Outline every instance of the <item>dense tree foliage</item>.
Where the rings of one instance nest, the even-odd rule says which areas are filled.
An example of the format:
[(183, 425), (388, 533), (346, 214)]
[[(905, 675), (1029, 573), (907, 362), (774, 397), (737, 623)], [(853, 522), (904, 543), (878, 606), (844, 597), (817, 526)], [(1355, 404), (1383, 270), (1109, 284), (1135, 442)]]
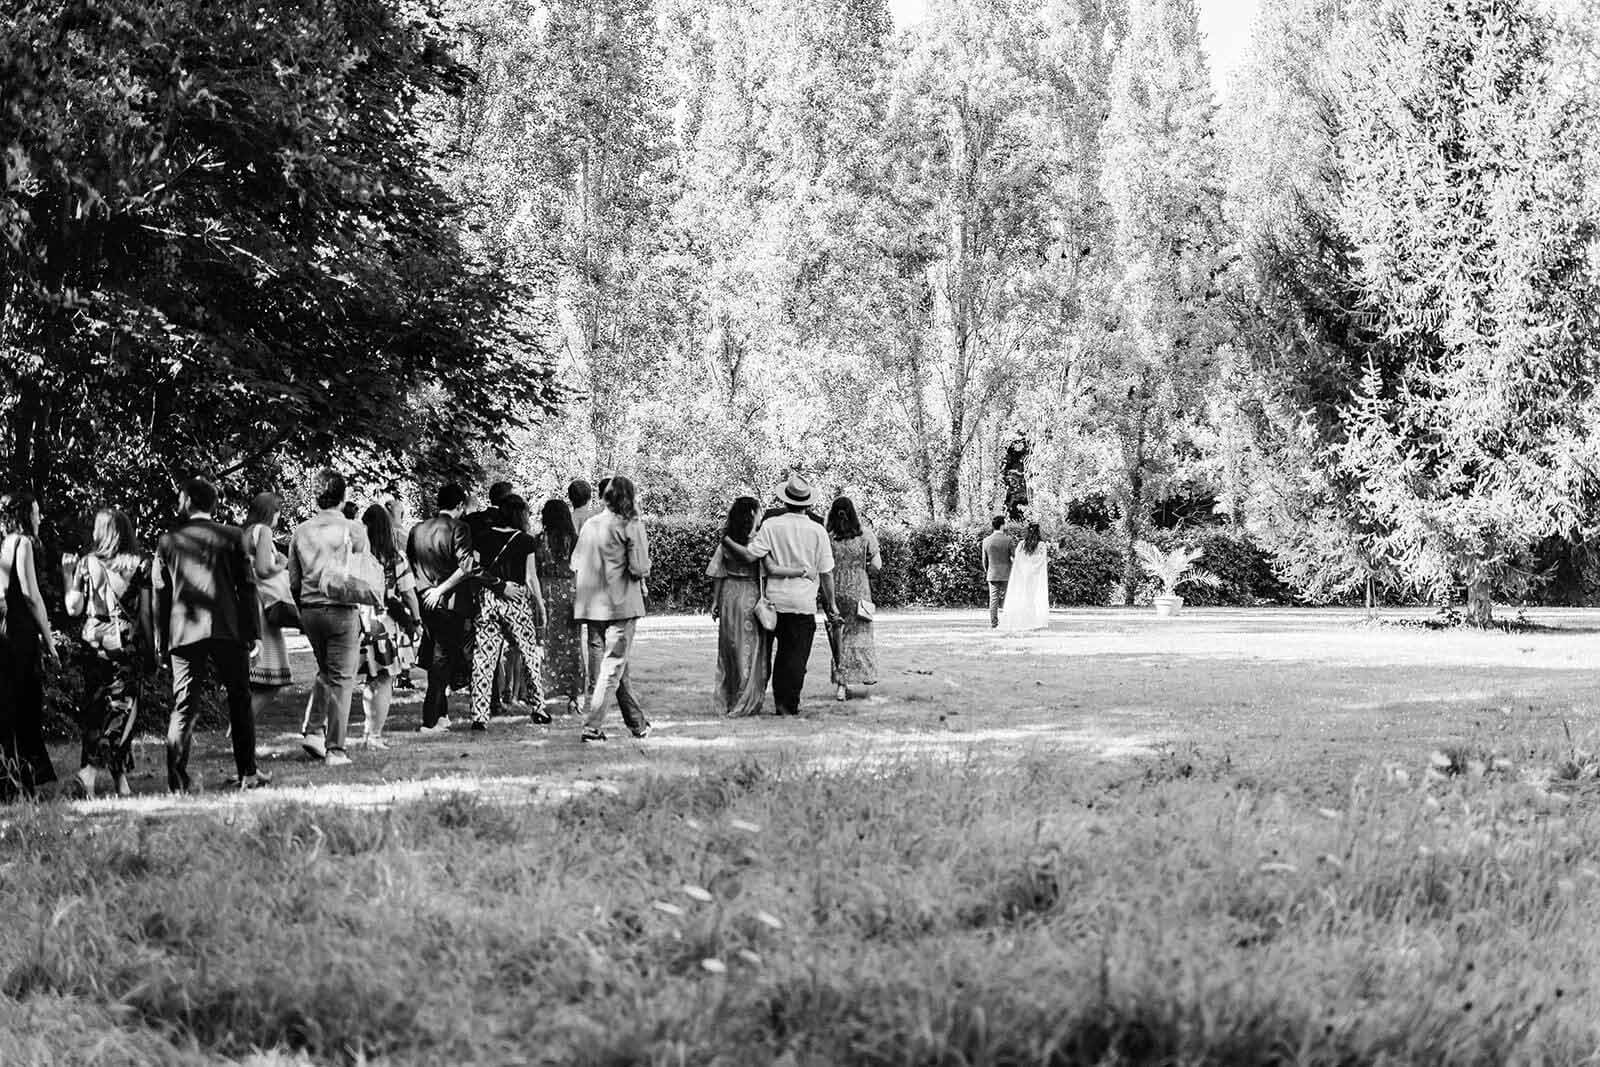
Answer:
[(518, 299), (505, 275), (471, 255), (462, 243), (457, 203), (435, 182), (427, 142), (430, 102), (463, 94), (473, 73), (451, 56), (430, 15), (399, 12), (382, 0), (274, 0), (249, 6), (185, 0), (20, 0), (0, 14), (0, 348), (0, 449), (11, 480), (90, 507), (104, 499), (141, 511), (172, 500), (171, 478), (193, 470), (237, 470), (280, 454), (312, 456), (340, 447), (451, 462), (543, 407), (551, 394), (539, 336), (511, 313)]

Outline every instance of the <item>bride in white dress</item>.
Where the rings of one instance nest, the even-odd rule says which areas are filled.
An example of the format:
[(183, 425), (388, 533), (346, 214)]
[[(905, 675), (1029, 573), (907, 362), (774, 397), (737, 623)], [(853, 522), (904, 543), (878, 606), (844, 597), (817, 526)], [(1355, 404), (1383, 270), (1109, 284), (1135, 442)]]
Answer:
[(1048, 566), (1049, 552), (1037, 523), (1029, 523), (1022, 543), (1015, 553), (1000, 620), (1001, 630), (1017, 632), (1047, 629), (1049, 612)]

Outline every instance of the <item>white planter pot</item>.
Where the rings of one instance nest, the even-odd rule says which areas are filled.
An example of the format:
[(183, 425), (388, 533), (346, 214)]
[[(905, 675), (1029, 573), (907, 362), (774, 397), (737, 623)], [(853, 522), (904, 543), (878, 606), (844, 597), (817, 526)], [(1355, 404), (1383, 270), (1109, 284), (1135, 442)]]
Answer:
[(1160, 618), (1169, 618), (1179, 615), (1185, 600), (1181, 596), (1173, 595), (1171, 596), (1158, 596), (1153, 599), (1156, 615)]

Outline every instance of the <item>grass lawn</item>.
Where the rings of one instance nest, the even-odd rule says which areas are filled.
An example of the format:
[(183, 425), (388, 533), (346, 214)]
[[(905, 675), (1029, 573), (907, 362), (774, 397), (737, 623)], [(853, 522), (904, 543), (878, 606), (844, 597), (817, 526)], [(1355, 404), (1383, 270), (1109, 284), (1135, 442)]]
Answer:
[[(1057, 613), (1047, 635), (994, 636), (979, 613), (884, 616), (878, 625), (881, 685), (843, 706), (827, 696), (825, 642), (812, 662), (813, 697), (801, 719), (716, 720), (704, 710), (715, 638), (708, 619), (658, 618), (643, 628), (633, 678), (657, 734), (582, 747), (574, 720), (546, 728), (498, 721), (487, 735), (417, 736), (418, 699), (395, 707), (387, 753), (354, 752), (355, 766), (332, 770), (301, 760), (296, 740), (305, 687), (285, 692), (259, 730), (274, 788), (240, 797), (219, 788), (232, 769), (222, 734), (199, 736), (193, 763), (213, 789), (197, 798), (167, 799), (159, 741), (142, 744), (134, 798), (0, 811), (0, 1064), (289, 1062), (669, 1064), (1600, 1063), (1600, 992), (1596, 964), (1600, 861), (1593, 656), (1600, 614), (1539, 611), (1547, 630), (1512, 635), (1363, 626), (1360, 612), (1197, 610), (1174, 622), (1108, 609)], [(59, 748), (58, 771), (75, 768), (75, 748)]]

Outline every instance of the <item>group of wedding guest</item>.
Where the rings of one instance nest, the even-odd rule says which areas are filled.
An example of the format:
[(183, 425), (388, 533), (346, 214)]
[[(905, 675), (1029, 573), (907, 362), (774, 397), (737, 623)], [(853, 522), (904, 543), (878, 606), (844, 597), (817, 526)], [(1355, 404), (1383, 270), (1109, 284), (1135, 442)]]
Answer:
[(813, 511), (814, 488), (793, 474), (776, 492), (778, 506), (766, 512), (754, 497), (741, 496), (730, 506), (722, 540), (706, 569), (714, 582), (712, 614), (719, 624), (713, 706), (724, 715), (735, 717), (761, 714), (769, 684), (776, 715), (798, 715), (820, 609), (829, 646), (835, 700), (848, 701), (852, 687), (877, 684), (877, 663), (873, 632), (875, 610), (870, 579), (883, 569), (877, 536), (862, 523), (849, 496), (835, 499), (824, 520)]
[[(470, 514), (468, 492), (451, 483), (438, 490), (436, 514), (413, 527), (393, 487), (363, 511), (351, 508), (344, 476), (322, 469), (311, 487), (318, 510), (295, 527), (283, 550), (274, 538), (284, 506), (272, 492), (253, 497), (242, 528), (216, 522), (217, 490), (202, 478), (180, 486), (179, 521), (149, 553), (142, 549), (127, 514), (109, 507), (94, 514), (89, 552), (62, 557), (65, 613), (84, 620), (80, 638), (85, 673), (80, 770), (69, 783), (78, 795), (93, 795), (103, 774), (118, 794), (128, 795), (135, 726), (163, 660), (171, 665), (172, 707), (166, 738), (168, 790), (193, 790), (189, 762), (200, 693), (213, 676), (225, 691), (236, 785), (249, 790), (271, 781), (256, 763), (255, 723), (276, 692), (292, 682), (286, 629), (299, 629), (310, 646), (317, 672), (301, 725), (302, 748), (325, 766), (348, 766), (350, 708), (359, 687), (365, 724), (361, 745), (380, 750), (396, 684), (428, 645), (422, 733), (449, 729), (446, 701), (451, 689), (470, 688), (471, 729), (482, 732), (507, 692), (526, 696), (532, 721), (549, 723), (545, 694), (565, 700), (568, 713), (585, 711), (583, 740), (602, 741), (605, 703), (614, 693), (630, 731), (644, 737), (651, 728), (628, 684), (628, 662), (649, 569), (648, 547), (629, 480), (619, 477), (601, 482), (604, 510), (593, 507), (588, 483), (575, 480), (566, 499), (544, 502), (535, 536), (527, 503), (502, 482), (492, 486), (490, 506)], [(45, 666), (59, 661), (39, 560), (40, 506), (30, 494), (0, 494), (0, 798), (34, 795), (57, 779), (43, 736)], [(359, 587), (351, 581), (357, 557), (373, 561)]]

